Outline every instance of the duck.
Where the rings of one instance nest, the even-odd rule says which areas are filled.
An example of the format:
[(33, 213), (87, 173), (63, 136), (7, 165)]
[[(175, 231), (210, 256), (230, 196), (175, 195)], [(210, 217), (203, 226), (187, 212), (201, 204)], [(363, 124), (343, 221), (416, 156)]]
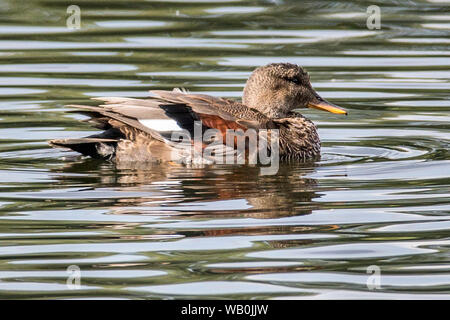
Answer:
[[(194, 145), (196, 127), (200, 126), (203, 134), (207, 129), (214, 129), (223, 135), (223, 142), (229, 130), (277, 130), (279, 158), (304, 161), (320, 158), (321, 144), (316, 125), (295, 109), (312, 108), (337, 114), (348, 115), (346, 110), (322, 98), (312, 87), (309, 75), (304, 68), (296, 64), (286, 63), (273, 63), (257, 68), (253, 71), (246, 82), (243, 92), (242, 101), (234, 100), (189, 92), (183, 89), (163, 90), (152, 90), (148, 98), (143, 99), (120, 97), (99, 97), (92, 100), (102, 101), (97, 105), (68, 105), (67, 107), (88, 116), (87, 122), (102, 132), (81, 138), (55, 139), (48, 142), (53, 147), (70, 149), (83, 155), (118, 163), (141, 162), (169, 162), (186, 160), (186, 154), (173, 138), (175, 132), (187, 132), (188, 145)], [(202, 142), (199, 148), (205, 148), (209, 143)]]

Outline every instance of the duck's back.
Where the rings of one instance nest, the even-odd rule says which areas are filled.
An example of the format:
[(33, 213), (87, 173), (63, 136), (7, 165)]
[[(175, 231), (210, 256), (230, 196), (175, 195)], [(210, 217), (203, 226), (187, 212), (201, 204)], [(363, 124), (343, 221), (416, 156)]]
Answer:
[(172, 91), (153, 91), (155, 96), (145, 99), (137, 99), (116, 97), (94, 98), (103, 102), (97, 106), (75, 105), (68, 105), (91, 118), (85, 121), (104, 131), (84, 138), (70, 139), (57, 139), (49, 141), (52, 146), (68, 148), (91, 157), (119, 162), (130, 161), (146, 162), (151, 161), (166, 161), (177, 160), (178, 144), (174, 142), (172, 137), (188, 133), (192, 140), (196, 134), (194, 126), (201, 124), (201, 131), (202, 135), (207, 129), (217, 129), (225, 135), (228, 129), (236, 130), (238, 129), (247, 130), (249, 125), (263, 125), (267, 119), (264, 115), (237, 102), (231, 100), (202, 95), (190, 94), (177, 90)]
[[(188, 161), (186, 151), (175, 137), (189, 136), (187, 146), (197, 145), (194, 140), (199, 131), (203, 135), (209, 129), (215, 129), (222, 134), (224, 145), (229, 130), (242, 130), (279, 129), (280, 147), (279, 153), (281, 158), (300, 159), (312, 158), (320, 154), (320, 143), (315, 126), (311, 121), (298, 114), (291, 114), (288, 118), (278, 119), (270, 119), (258, 111), (235, 101), (198, 94), (190, 94), (177, 89), (173, 91), (151, 91), (155, 95), (147, 99), (139, 99), (112, 97), (94, 99), (104, 102), (97, 106), (69, 105), (90, 117), (87, 121), (97, 128), (105, 131), (81, 139), (61, 139), (49, 141), (52, 146), (69, 148), (88, 156), (118, 162)], [(209, 144), (201, 143), (199, 148), (205, 148)], [(219, 152), (229, 152), (228, 148), (224, 148)]]

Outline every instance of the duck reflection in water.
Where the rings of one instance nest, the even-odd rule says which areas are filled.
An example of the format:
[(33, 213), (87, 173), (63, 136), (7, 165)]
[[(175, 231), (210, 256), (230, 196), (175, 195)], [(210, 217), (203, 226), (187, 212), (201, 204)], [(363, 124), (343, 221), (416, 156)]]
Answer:
[[(80, 161), (69, 162), (64, 168), (54, 169), (61, 174), (57, 178), (65, 181), (70, 180), (77, 184), (87, 182), (96, 189), (102, 189), (109, 188), (124, 193), (124, 198), (115, 200), (113, 208), (126, 210), (126, 206), (137, 205), (132, 209), (148, 213), (164, 211), (168, 214), (214, 216), (214, 217), (236, 215), (257, 218), (270, 218), (293, 215), (308, 214), (315, 208), (313, 199), (319, 197), (315, 190), (317, 185), (316, 180), (305, 177), (315, 171), (313, 164), (287, 163), (281, 165), (277, 175), (269, 176), (260, 175), (260, 169), (256, 166), (209, 165), (202, 168), (193, 168), (165, 163), (157, 164), (142, 163), (114, 164), (101, 162), (91, 159)], [(135, 198), (125, 197), (127, 192), (149, 193), (149, 197), (141, 196)], [(225, 201), (220, 205), (213, 205), (218, 201)], [(151, 204), (155, 199), (158, 204)], [(195, 204), (202, 203), (201, 207)], [(151, 209), (158, 206), (157, 210)]]
[[(158, 235), (174, 237), (214, 237), (242, 235), (247, 236), (257, 236), (306, 233), (336, 229), (336, 225), (281, 225), (277, 223), (273, 225), (261, 223), (235, 226), (226, 224), (227, 219), (275, 219), (292, 216), (307, 215), (318, 209), (321, 203), (313, 201), (321, 196), (317, 192), (317, 180), (306, 177), (314, 173), (315, 169), (313, 165), (296, 163), (281, 165), (278, 174), (273, 176), (261, 176), (258, 166), (249, 166), (209, 165), (204, 168), (192, 168), (167, 164), (136, 164), (132, 167), (108, 163), (90, 159), (85, 159), (81, 161), (71, 162), (66, 166), (55, 170), (60, 180), (65, 180), (64, 184), (71, 183), (79, 185), (87, 183), (98, 192), (107, 194), (112, 191), (116, 194), (111, 199), (91, 202), (90, 207), (94, 206), (100, 209), (108, 208), (108, 214), (119, 215), (143, 215), (161, 216), (165, 223), (180, 222), (180, 227), (172, 229), (156, 225), (151, 234), (139, 235), (133, 234), (132, 239), (142, 239)], [(266, 245), (275, 248), (281, 248), (313, 243), (311, 239), (306, 238), (299, 240), (267, 240)], [(192, 227), (194, 221), (222, 220), (225, 224), (213, 228), (204, 226)], [(139, 223), (134, 222), (112, 223), (111, 229), (135, 229)], [(186, 227), (182, 226), (185, 219)]]

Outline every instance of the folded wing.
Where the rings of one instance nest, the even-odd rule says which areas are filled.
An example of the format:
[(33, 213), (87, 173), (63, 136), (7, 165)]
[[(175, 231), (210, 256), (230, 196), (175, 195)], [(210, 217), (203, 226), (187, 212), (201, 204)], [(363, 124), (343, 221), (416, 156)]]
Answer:
[[(154, 95), (147, 99), (138, 99), (118, 97), (93, 98), (104, 103), (97, 106), (75, 105), (67, 106), (74, 108), (90, 117), (87, 121), (97, 128), (104, 130), (102, 133), (79, 139), (63, 139), (50, 141), (51, 145), (69, 148), (94, 158), (115, 159), (120, 151), (122, 158), (135, 154), (145, 161), (156, 158), (166, 156), (178, 143), (171, 138), (176, 134), (186, 134), (193, 139), (195, 132), (195, 124), (201, 123), (202, 134), (208, 129), (215, 129), (222, 133), (225, 142), (227, 130), (247, 129), (252, 128), (256, 129), (264, 127), (268, 120), (264, 115), (237, 102), (225, 99), (199, 94), (190, 94), (177, 89), (173, 91), (150, 91)], [(202, 148), (207, 147), (203, 143)]]

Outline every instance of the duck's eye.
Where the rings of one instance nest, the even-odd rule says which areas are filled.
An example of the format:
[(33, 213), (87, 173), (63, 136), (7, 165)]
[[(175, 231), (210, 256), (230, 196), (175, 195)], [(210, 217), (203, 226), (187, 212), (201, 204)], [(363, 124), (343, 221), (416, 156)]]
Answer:
[(284, 80), (295, 83), (296, 84), (300, 84), (300, 80), (297, 78), (287, 78)]

